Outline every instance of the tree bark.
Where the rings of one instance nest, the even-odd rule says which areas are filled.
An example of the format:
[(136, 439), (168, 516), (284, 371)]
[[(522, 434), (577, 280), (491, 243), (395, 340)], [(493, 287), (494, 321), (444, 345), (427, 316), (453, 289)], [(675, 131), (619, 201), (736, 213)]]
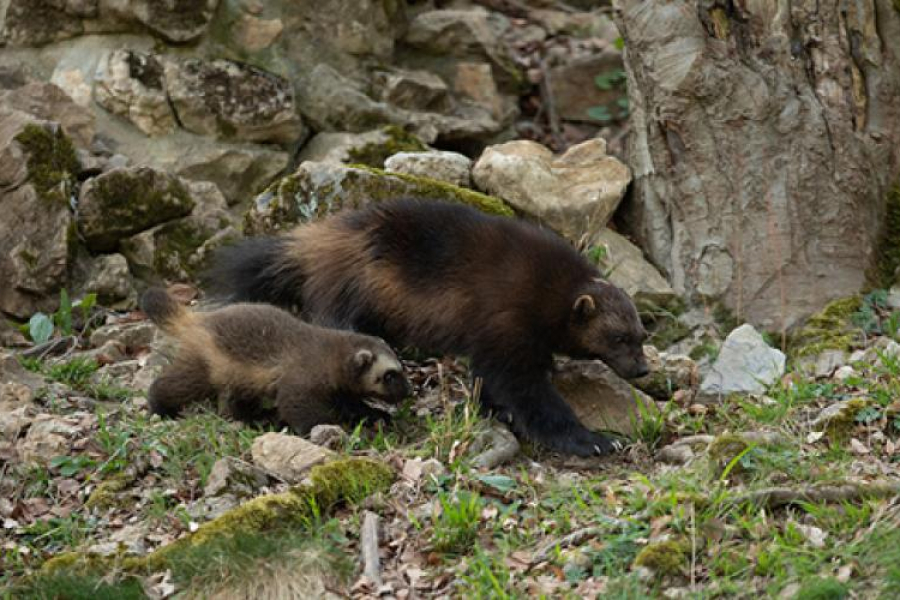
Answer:
[(624, 40), (632, 118), (628, 155), (636, 184), (621, 219), (641, 241), (651, 260), (667, 274), (675, 289), (696, 303), (722, 303), (740, 318), (773, 331), (788, 327), (834, 298), (853, 294), (862, 288), (880, 242), (887, 190), (897, 177), (900, 152), (900, 14), (890, 0), (742, 0), (618, 0), (619, 24)]

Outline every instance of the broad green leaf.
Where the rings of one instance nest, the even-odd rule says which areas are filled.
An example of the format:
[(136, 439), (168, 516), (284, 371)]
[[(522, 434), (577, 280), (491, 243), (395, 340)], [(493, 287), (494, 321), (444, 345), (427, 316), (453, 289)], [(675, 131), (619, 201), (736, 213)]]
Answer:
[(517, 484), (516, 480), (508, 476), (492, 474), (478, 475), (476, 479), (485, 485), (494, 489), (502, 493), (506, 493), (515, 489)]
[(605, 122), (612, 120), (613, 117), (606, 106), (594, 106), (587, 109), (587, 114), (590, 118), (598, 121)]
[(54, 327), (52, 320), (44, 313), (38, 312), (33, 315), (29, 321), (28, 328), (29, 334), (31, 338), (35, 343), (40, 344), (47, 342), (53, 335)]

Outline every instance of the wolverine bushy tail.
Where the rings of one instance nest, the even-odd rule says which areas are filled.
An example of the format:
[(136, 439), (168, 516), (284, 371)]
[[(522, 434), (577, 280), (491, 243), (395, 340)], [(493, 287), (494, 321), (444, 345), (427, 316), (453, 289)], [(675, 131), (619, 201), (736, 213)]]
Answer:
[(140, 309), (158, 326), (164, 330), (170, 329), (176, 320), (186, 312), (186, 308), (180, 304), (172, 297), (168, 293), (164, 288), (158, 287), (151, 287), (142, 296), (140, 300)]
[(291, 244), (296, 242), (288, 238), (278, 237), (257, 237), (243, 240), (235, 244), (224, 247), (215, 252), (212, 266), (204, 275), (205, 286), (215, 295), (231, 302), (265, 302), (289, 308), (299, 305), (303, 276), (300, 267), (292, 260)]

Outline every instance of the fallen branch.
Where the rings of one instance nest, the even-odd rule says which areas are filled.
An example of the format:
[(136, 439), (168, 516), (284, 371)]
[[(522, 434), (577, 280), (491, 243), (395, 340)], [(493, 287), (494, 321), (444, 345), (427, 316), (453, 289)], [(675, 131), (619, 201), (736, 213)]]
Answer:
[(883, 498), (895, 496), (900, 496), (900, 481), (886, 481), (882, 480), (865, 483), (851, 483), (836, 485), (813, 485), (801, 488), (774, 487), (751, 491), (736, 495), (726, 500), (726, 504), (737, 505), (749, 502), (770, 507), (775, 507), (804, 502), (820, 502), (835, 503), (857, 501), (867, 498)]
[(625, 529), (632, 526), (631, 522), (621, 519), (601, 515), (596, 518), (604, 521), (604, 525), (589, 527), (577, 530), (559, 539), (543, 545), (533, 555), (531, 561), (532, 566), (545, 561), (549, 559), (551, 553), (557, 548), (561, 549), (580, 545), (587, 541), (600, 535), (608, 532), (612, 529)]
[[(20, 356), (28, 358), (37, 356), (42, 359), (48, 355), (60, 352), (67, 352), (71, 349), (77, 347), (79, 340), (77, 336), (67, 336), (53, 339), (20, 352)], [(65, 347), (65, 351), (61, 350)]]
[(360, 537), (363, 566), (363, 573), (374, 585), (377, 588), (381, 587), (383, 583), (381, 576), (381, 569), (378, 551), (379, 546), (378, 535), (378, 527), (379, 519), (378, 515), (370, 511), (365, 511)]

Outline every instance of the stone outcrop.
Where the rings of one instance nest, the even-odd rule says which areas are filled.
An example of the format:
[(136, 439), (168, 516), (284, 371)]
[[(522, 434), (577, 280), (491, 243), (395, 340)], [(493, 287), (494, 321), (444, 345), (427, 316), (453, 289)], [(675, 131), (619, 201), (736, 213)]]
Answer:
[(471, 174), (476, 186), (483, 191), (501, 198), (522, 212), (536, 218), (570, 239), (576, 241), (590, 239), (602, 230), (618, 205), (631, 178), (630, 170), (617, 159), (606, 155), (606, 142), (598, 138), (574, 146), (558, 158), (547, 148), (534, 142), (521, 140), (488, 147), (476, 163)]

